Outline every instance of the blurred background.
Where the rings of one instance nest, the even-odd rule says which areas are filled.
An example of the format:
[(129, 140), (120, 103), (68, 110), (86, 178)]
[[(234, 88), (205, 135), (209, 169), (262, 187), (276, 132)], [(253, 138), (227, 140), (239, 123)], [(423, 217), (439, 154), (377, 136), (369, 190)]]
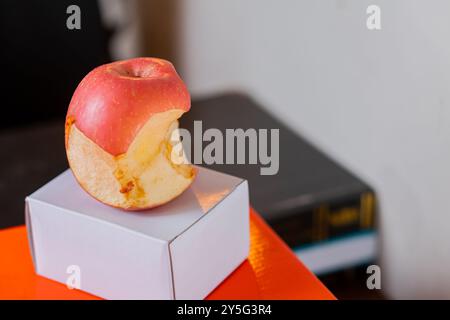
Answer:
[[(366, 261), (345, 264), (319, 275), (338, 298), (450, 298), (450, 207), (449, 203), (450, 159), (450, 47), (448, 43), (450, 2), (442, 0), (374, 0), (282, 0), (213, 1), (187, 0), (19, 1), (5, 0), (0, 3), (0, 64), (4, 74), (0, 94), (5, 116), (0, 127), (0, 145), (2, 149), (0, 164), (0, 194), (5, 212), (0, 218), (0, 228), (23, 223), (23, 198), (67, 167), (63, 141), (63, 121), (71, 95), (84, 75), (95, 66), (114, 60), (140, 56), (155, 56), (171, 60), (190, 89), (195, 105), (218, 105), (232, 93), (244, 97), (301, 139), (310, 143), (320, 154), (367, 188), (376, 195), (377, 231), (366, 251)], [(382, 267), (382, 291), (367, 290), (365, 265), (375, 262)], [(77, 4), (81, 10), (81, 30), (69, 30), (66, 26), (67, 6)], [(373, 3), (381, 8), (381, 30), (368, 30), (366, 9)], [(244, 106), (240, 99), (226, 101)]]

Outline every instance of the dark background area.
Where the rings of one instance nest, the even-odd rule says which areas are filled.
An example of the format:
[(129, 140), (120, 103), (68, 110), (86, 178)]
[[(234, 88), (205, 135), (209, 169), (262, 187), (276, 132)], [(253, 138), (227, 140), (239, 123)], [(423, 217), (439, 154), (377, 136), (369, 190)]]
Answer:
[[(109, 61), (108, 46), (109, 31), (102, 26), (98, 5), (96, 1), (86, 0), (72, 1), (62, 0), (31, 0), (25, 1), (4, 0), (0, 1), (0, 40), (1, 48), (0, 53), (1, 69), (4, 76), (0, 93), (0, 99), (5, 117), (0, 125), (1, 129), (64, 117), (72, 93), (83, 76), (94, 67)], [(78, 5), (82, 8), (83, 26), (81, 30), (70, 30), (66, 28), (66, 21), (67, 17), (66, 8), (72, 4)]]

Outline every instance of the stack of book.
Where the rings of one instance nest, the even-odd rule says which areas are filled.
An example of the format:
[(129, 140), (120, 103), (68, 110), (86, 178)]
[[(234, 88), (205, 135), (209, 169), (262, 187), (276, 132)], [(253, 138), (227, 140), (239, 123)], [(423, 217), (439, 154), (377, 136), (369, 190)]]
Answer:
[[(194, 101), (191, 111), (181, 118), (181, 127), (189, 130), (193, 136), (199, 133), (199, 121), (195, 133), (194, 122), (200, 120), (202, 133), (211, 128), (218, 129), (226, 139), (226, 129), (242, 129), (267, 130), (269, 137), (266, 141), (271, 142), (271, 129), (278, 129), (279, 137), (278, 150), (269, 143), (267, 156), (271, 154), (272, 168), (263, 175), (261, 168), (270, 166), (259, 161), (249, 161), (251, 147), (247, 140), (245, 161), (216, 161), (224, 163), (195, 163), (226, 173), (245, 178), (249, 181), (251, 205), (256, 209), (305, 264), (316, 274), (321, 275), (368, 263), (374, 260), (377, 253), (375, 219), (376, 200), (374, 191), (362, 180), (290, 129), (246, 96), (234, 94)], [(191, 155), (199, 151), (198, 146), (191, 145)], [(213, 140), (203, 141), (202, 150)], [(237, 148), (234, 153), (235, 160), (238, 153)], [(259, 141), (257, 147), (262, 148)], [(197, 142), (199, 137), (193, 137)]]

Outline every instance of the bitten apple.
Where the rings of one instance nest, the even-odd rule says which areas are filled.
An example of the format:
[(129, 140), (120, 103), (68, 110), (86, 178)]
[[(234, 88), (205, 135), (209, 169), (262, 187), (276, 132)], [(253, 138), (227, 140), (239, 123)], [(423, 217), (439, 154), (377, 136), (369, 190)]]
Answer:
[(153, 58), (137, 58), (103, 65), (90, 72), (81, 82), (74, 93), (67, 114), (65, 128), (65, 144), (69, 164), (79, 184), (92, 196), (105, 204), (129, 210), (136, 210), (154, 207), (166, 203), (181, 194), (192, 182), (195, 176), (195, 170), (190, 164), (174, 162), (170, 159), (173, 142), (170, 138), (173, 132), (178, 126), (178, 118), (190, 109), (190, 97), (186, 87), (169, 61)]

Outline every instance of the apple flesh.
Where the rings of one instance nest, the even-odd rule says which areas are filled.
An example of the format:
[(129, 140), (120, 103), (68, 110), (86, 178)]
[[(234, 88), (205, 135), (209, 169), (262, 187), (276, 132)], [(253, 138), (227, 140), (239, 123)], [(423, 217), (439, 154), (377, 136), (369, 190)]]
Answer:
[(106, 204), (128, 210), (137, 210), (149, 208), (163, 204), (175, 198), (188, 188), (195, 177), (195, 169), (189, 164), (173, 162), (171, 152), (174, 143), (171, 139), (173, 131), (178, 128), (178, 118), (190, 109), (190, 98), (186, 87), (169, 61), (153, 58), (137, 58), (100, 66), (89, 73), (81, 82), (73, 95), (66, 118), (66, 151), (69, 164), (79, 184), (93, 197)]

